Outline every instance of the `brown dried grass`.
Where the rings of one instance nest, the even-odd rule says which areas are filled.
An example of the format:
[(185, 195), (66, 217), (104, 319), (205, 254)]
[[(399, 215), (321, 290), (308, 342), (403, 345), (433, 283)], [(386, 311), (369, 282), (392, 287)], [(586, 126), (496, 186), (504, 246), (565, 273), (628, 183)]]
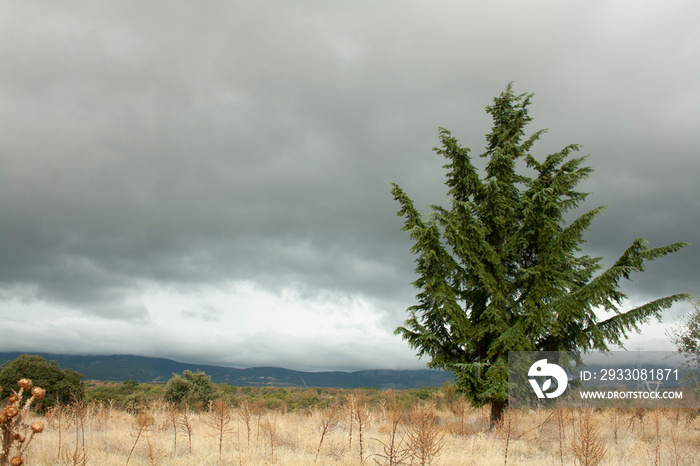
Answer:
[[(285, 412), (250, 408), (248, 417), (245, 404), (233, 409), (229, 432), (222, 443), (210, 425), (210, 413), (186, 412), (190, 433), (179, 432), (180, 436), (188, 435), (192, 449), (182, 447), (173, 452), (174, 427), (167, 412), (167, 406), (156, 405), (145, 408), (154, 421), (132, 452), (130, 464), (192, 465), (243, 464), (247, 465), (282, 464), (290, 466), (316, 464), (346, 466), (364, 464), (398, 465), (419, 464), (448, 465), (519, 465), (542, 464), (592, 464), (597, 451), (605, 451), (598, 465), (625, 464), (643, 466), (651, 464), (699, 465), (700, 420), (689, 410), (660, 410), (639, 416), (634, 410), (609, 410), (582, 412), (567, 409), (529, 411), (507, 410), (504, 426), (490, 431), (488, 408), (470, 408), (462, 413), (458, 407), (443, 403), (440, 408), (429, 402), (416, 406), (402, 406), (388, 402), (368, 412), (362, 423), (362, 443), (356, 413), (351, 424), (347, 405), (335, 405), (335, 414), (321, 410)], [(133, 426), (136, 414), (114, 410), (107, 416), (97, 409), (90, 411), (76, 430), (76, 417), (65, 415), (60, 430), (55, 417), (45, 428), (40, 442), (35, 442), (27, 453), (27, 464), (62, 465), (56, 454), (61, 428), (64, 447), (72, 456), (78, 444), (78, 455), (62, 464), (80, 464), (83, 453), (87, 458), (87, 464), (124, 466), (135, 441)], [(26, 422), (41, 421), (34, 414)], [(354, 437), (349, 444), (350, 429)]]

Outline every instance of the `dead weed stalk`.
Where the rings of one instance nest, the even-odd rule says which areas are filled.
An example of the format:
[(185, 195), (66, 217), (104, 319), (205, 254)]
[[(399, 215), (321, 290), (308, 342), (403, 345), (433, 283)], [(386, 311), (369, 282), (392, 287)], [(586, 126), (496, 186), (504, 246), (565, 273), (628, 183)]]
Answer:
[(410, 452), (411, 461), (423, 466), (431, 465), (439, 454), (444, 444), (445, 436), (444, 432), (440, 428), (434, 406), (427, 404), (420, 404), (412, 408), (409, 412), (407, 418), (408, 427), (407, 430), (407, 446)]
[(600, 464), (604, 460), (606, 453), (606, 449), (604, 443), (599, 434), (599, 428), (596, 422), (593, 418), (591, 410), (585, 409), (579, 421), (579, 427), (575, 438), (572, 443), (572, 448), (577, 464), (584, 466), (594, 466)]

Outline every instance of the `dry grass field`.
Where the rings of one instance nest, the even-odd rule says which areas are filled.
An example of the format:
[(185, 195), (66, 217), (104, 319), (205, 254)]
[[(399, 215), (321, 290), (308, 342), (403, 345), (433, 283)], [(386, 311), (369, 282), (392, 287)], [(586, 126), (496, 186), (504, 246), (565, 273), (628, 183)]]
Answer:
[(688, 410), (609, 410), (595, 411), (565, 409), (531, 411), (509, 410), (500, 428), (488, 431), (488, 409), (472, 409), (463, 399), (440, 407), (432, 401), (410, 407), (401, 407), (388, 401), (370, 407), (362, 397), (351, 395), (343, 403), (291, 412), (267, 409), (245, 401), (234, 407), (225, 402), (213, 403), (207, 411), (178, 410), (156, 401), (136, 414), (114, 409), (99, 403), (83, 404), (57, 409), (40, 419), (28, 415), (26, 422), (43, 421), (46, 427), (34, 440), (25, 455), (25, 464), (34, 465), (241, 465), (378, 465), (421, 464), (446, 465), (560, 464), (689, 465), (700, 464), (700, 419)]

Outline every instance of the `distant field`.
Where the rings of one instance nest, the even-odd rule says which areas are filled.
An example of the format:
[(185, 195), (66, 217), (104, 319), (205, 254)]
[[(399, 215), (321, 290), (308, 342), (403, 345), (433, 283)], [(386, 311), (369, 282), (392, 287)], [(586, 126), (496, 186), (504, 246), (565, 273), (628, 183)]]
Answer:
[(215, 403), (207, 410), (177, 410), (157, 400), (133, 413), (99, 402), (60, 407), (43, 419), (47, 428), (38, 435), (26, 457), (26, 464), (159, 465), (294, 465), (425, 464), (448, 465), (557, 464), (700, 465), (700, 422), (696, 413), (686, 410), (625, 410), (613, 409), (598, 411), (569, 410), (509, 411), (499, 429), (488, 430), (488, 409), (473, 409), (462, 398), (444, 390), (433, 391), (426, 399), (402, 397), (400, 392), (348, 390), (336, 392), (322, 403), (289, 411), (284, 404), (272, 409), (263, 400), (243, 399), (236, 402)]

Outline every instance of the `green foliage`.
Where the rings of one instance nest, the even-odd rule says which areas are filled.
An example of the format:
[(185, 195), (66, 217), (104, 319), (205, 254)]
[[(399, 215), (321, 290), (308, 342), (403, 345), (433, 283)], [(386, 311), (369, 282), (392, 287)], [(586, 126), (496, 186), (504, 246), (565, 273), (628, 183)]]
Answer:
[(700, 366), (700, 298), (693, 303), (693, 310), (684, 318), (680, 324), (671, 331), (672, 340), (677, 347), (678, 351)]
[[(213, 399), (222, 398), (235, 406), (246, 400), (252, 405), (258, 404), (268, 409), (281, 409), (305, 412), (312, 409), (323, 408), (336, 403), (345, 403), (350, 395), (363, 398), (372, 408), (378, 408), (389, 398), (406, 407), (428, 400), (444, 407), (458, 397), (452, 384), (447, 384), (443, 387), (395, 390), (316, 388), (286, 387), (237, 387), (223, 384), (216, 384)], [(106, 404), (113, 400), (115, 408), (123, 408), (129, 410), (148, 405), (152, 402), (165, 399), (166, 383), (155, 384), (147, 383), (134, 384), (128, 381), (119, 383), (113, 382), (93, 382), (86, 382), (85, 401), (99, 401)]]
[[(668, 296), (622, 313), (619, 308), (627, 297), (619, 288), (620, 280), (643, 270), (643, 263), (681, 249), (684, 242), (657, 248), (648, 248), (643, 238), (636, 239), (611, 268), (603, 271), (602, 258), (579, 254), (584, 233), (603, 208), (596, 208), (567, 223), (564, 216), (589, 195), (575, 190), (577, 184), (589, 176), (591, 168), (583, 166), (586, 157), (571, 158), (580, 146), (570, 145), (540, 161), (530, 154), (530, 149), (545, 131), (537, 131), (525, 140), (525, 127), (531, 120), (528, 111), (532, 94), (515, 95), (510, 84), (486, 110), (493, 118), (492, 132), (487, 136), (485, 176), (481, 178), (468, 152), (447, 129), (440, 128), (439, 135), (442, 146), (433, 150), (446, 159), (448, 193), (451, 207), (431, 206), (432, 213), (425, 220), (398, 185), (392, 183), (392, 195), (401, 205), (398, 215), (406, 218), (403, 228), (414, 242), (411, 251), (416, 257), (417, 304), (408, 308), (409, 318), (396, 331), (422, 356), (430, 357), (429, 366), (455, 372), (457, 385), (477, 405), (492, 404), (492, 419), (499, 418), (507, 401), (507, 357), (509, 351), (606, 351), (609, 345), (621, 345), (628, 332), (654, 317), (660, 319), (662, 310), (685, 298), (684, 294)], [(519, 160), (534, 176), (517, 173)], [(602, 310), (613, 314), (602, 322), (595, 312)]]
[(205, 407), (213, 400), (215, 395), (214, 386), (209, 376), (205, 373), (201, 371), (193, 372), (189, 370), (185, 370), (182, 375), (174, 374), (166, 385), (164, 396), (165, 401), (177, 404), (184, 403), (191, 407), (200, 404)]
[(700, 393), (700, 375), (699, 371), (700, 363), (700, 298), (693, 303), (693, 310), (674, 328), (669, 332), (672, 340), (676, 346), (679, 353), (683, 354), (686, 359), (685, 365), (689, 369), (686, 373), (686, 378), (696, 392)]
[(131, 412), (137, 411), (139, 407), (148, 405), (153, 400), (160, 397), (162, 398), (165, 384), (160, 384), (138, 383), (132, 380), (128, 380), (120, 383), (110, 382), (88, 382), (86, 389), (86, 401), (99, 401), (105, 403), (113, 402), (116, 407), (123, 408)]
[[(21, 355), (14, 360), (5, 362), (0, 369), (0, 386), (2, 386), (1, 398), (7, 398), (13, 391), (17, 391), (17, 381), (23, 377), (32, 380), (33, 384), (46, 390), (46, 396), (38, 405), (41, 411), (56, 404), (70, 404), (74, 399), (82, 400), (84, 396), (84, 384), (81, 380), (82, 375), (70, 369), (61, 369), (55, 361), (50, 362), (41, 356), (35, 355)], [(29, 392), (24, 395), (29, 397)]]

